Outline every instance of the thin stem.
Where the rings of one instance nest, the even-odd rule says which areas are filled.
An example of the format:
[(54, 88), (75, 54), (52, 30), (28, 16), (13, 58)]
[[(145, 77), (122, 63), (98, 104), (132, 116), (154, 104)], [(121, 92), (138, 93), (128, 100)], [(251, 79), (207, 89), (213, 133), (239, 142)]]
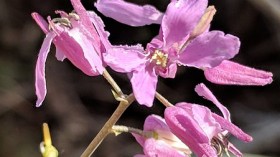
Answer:
[(167, 99), (157, 92), (156, 91), (156, 95), (155, 95), (158, 100), (165, 106), (168, 107), (170, 107), (175, 106), (167, 100)]
[(143, 137), (149, 138), (147, 137), (152, 137), (154, 136), (154, 132), (150, 131), (144, 131), (140, 129), (135, 128), (121, 125), (114, 125), (111, 130), (111, 132), (115, 134), (115, 135), (119, 135), (119, 134), (124, 132), (128, 133), (132, 133), (140, 135)]
[(105, 69), (102, 75), (103, 75), (103, 77), (107, 80), (114, 90), (118, 95), (119, 96), (122, 98), (126, 97), (125, 96), (122, 91), (118, 85), (111, 76), (106, 69)]
[(133, 94), (128, 95), (126, 98), (127, 101), (122, 101), (120, 102), (118, 107), (117, 108), (106, 123), (105, 124), (96, 136), (88, 146), (81, 156), (82, 157), (90, 157), (96, 149), (108, 134), (110, 133), (111, 129), (113, 126), (118, 120), (131, 103), (135, 100), (135, 98)]

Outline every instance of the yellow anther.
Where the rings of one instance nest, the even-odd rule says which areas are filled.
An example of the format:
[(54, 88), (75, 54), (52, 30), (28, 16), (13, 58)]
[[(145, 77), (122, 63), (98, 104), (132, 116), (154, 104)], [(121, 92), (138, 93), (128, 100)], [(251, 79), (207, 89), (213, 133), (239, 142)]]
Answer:
[(42, 154), (43, 157), (58, 157), (58, 152), (57, 150), (52, 144), (49, 128), (47, 123), (43, 123), (43, 136), (44, 140), (40, 145), (40, 150)]
[(151, 62), (154, 61), (155, 61), (155, 64), (158, 65), (162, 66), (164, 69), (167, 65), (168, 58), (168, 54), (166, 54), (159, 50), (155, 50), (155, 51), (152, 56), (151, 58)]

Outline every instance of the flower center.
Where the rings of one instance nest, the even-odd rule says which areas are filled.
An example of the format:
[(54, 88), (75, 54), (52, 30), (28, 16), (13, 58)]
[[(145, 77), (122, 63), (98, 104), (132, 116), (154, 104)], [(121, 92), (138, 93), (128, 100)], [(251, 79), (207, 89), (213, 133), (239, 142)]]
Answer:
[(168, 56), (169, 55), (159, 50), (155, 50), (150, 60), (150, 62), (154, 62), (155, 64), (160, 66), (164, 68), (167, 66)]

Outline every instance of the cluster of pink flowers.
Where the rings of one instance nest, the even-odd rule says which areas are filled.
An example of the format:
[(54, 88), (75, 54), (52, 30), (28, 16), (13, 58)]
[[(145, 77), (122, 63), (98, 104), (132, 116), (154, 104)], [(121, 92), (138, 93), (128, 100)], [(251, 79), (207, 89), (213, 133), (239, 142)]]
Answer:
[[(164, 14), (151, 5), (141, 6), (121, 0), (98, 0), (95, 5), (99, 12), (122, 23), (135, 27), (152, 24), (160, 24), (159, 34), (151, 40), (145, 48), (141, 45), (113, 45), (108, 41), (109, 33), (104, 28), (105, 26), (100, 17), (92, 11), (86, 11), (79, 0), (70, 0), (75, 10), (69, 14), (62, 11), (55, 12), (62, 17), (52, 19), (48, 17), (46, 22), (38, 13), (31, 13), (34, 19), (46, 35), (40, 50), (36, 66), (36, 90), (37, 100), (36, 105), (40, 106), (44, 100), (47, 92), (45, 76), (45, 63), (52, 43), (56, 46), (56, 58), (61, 62), (66, 58), (74, 65), (87, 75), (92, 76), (102, 75), (107, 65), (116, 72), (128, 74), (132, 87), (134, 96), (139, 104), (151, 107), (155, 98), (158, 76), (165, 78), (175, 78), (178, 66), (194, 67), (203, 70), (207, 80), (215, 84), (238, 85), (264, 85), (272, 83), (272, 73), (252, 68), (230, 61), (239, 52), (240, 42), (238, 38), (229, 34), (225, 34), (221, 31), (210, 31), (210, 23), (216, 11), (213, 6), (208, 6), (208, 0), (171, 0)], [(203, 105), (182, 102), (165, 109), (164, 118), (154, 115), (147, 117), (143, 130), (154, 133), (149, 137), (133, 134), (139, 143), (143, 147), (144, 155), (135, 155), (151, 157), (159, 156), (163, 157), (174, 156), (178, 157), (189, 156), (192, 152), (201, 157), (212, 157), (219, 156), (221, 151), (228, 150), (238, 157), (243, 155), (226, 139), (227, 135), (231, 134), (243, 141), (248, 142), (252, 141), (252, 137), (245, 133), (231, 122), (230, 113), (226, 107), (221, 104), (204, 84), (200, 84), (195, 87), (195, 91), (204, 98), (213, 102), (220, 110), (223, 116), (219, 116)]]

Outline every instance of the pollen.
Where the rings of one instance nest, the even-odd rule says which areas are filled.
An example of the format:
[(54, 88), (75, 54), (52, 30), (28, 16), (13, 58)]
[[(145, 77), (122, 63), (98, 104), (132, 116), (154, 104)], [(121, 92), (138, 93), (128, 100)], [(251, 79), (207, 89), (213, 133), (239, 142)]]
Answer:
[(159, 50), (155, 50), (151, 58), (151, 62), (153, 62), (157, 65), (162, 66), (164, 69), (167, 65), (168, 57), (168, 54), (164, 53), (163, 52)]

